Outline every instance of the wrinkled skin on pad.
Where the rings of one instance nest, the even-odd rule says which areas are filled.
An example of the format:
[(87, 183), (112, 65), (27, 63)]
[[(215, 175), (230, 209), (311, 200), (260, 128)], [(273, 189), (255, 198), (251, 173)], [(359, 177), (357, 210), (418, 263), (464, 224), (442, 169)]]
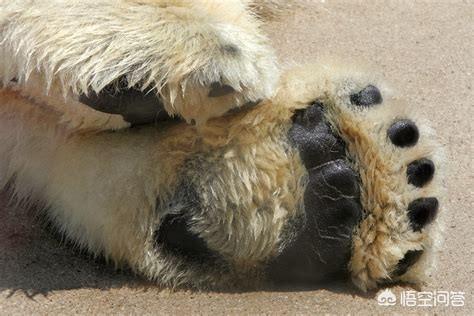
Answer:
[(304, 212), (297, 235), (294, 239), (270, 265), (270, 276), (273, 280), (287, 283), (296, 282), (311, 283), (341, 277), (347, 273), (347, 264), (350, 258), (352, 233), (363, 215), (359, 199), (359, 191), (357, 175), (349, 166), (345, 152), (345, 145), (341, 139), (334, 134), (324, 117), (322, 104), (315, 103), (304, 110), (298, 110), (293, 118), (293, 125), (289, 132), (289, 136), (292, 142), (298, 149), (308, 173), (308, 181), (304, 195)]

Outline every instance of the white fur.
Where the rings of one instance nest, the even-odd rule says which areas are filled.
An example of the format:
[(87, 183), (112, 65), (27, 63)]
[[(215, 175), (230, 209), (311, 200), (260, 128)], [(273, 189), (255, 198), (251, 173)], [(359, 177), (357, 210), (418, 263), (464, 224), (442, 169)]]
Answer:
[[(194, 120), (199, 124), (212, 117), (219, 116), (234, 107), (271, 96), (278, 76), (274, 53), (259, 30), (260, 22), (255, 18), (245, 2), (237, 0), (98, 0), (65, 1), (61, 0), (18, 0), (0, 2), (0, 81), (7, 86), (14, 77), (21, 83), (26, 83), (35, 72), (39, 81), (34, 83), (47, 91), (54, 85), (59, 85), (63, 93), (77, 95), (84, 93), (98, 92), (122, 76), (126, 76), (129, 86), (137, 86), (144, 90), (151, 90), (164, 98), (166, 110), (172, 115), (180, 115), (189, 121)], [(214, 82), (219, 82), (233, 87), (236, 92), (230, 96), (219, 98), (208, 98), (209, 87)]]

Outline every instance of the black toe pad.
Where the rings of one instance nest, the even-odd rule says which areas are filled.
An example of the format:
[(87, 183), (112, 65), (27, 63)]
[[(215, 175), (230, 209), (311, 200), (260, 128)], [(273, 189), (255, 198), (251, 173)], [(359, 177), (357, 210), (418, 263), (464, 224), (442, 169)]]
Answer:
[(398, 147), (409, 147), (414, 146), (417, 142), (419, 138), (419, 132), (417, 127), (413, 121), (407, 119), (403, 119), (393, 123), (389, 129), (388, 128), (387, 134), (389, 138), (394, 145)]
[(417, 187), (422, 187), (430, 181), (432, 180), (435, 171), (435, 167), (433, 162), (428, 159), (424, 158), (419, 160), (414, 161), (408, 165), (407, 170), (408, 183), (412, 184)]
[(378, 88), (372, 85), (370, 85), (365, 88), (359, 92), (351, 95), (350, 97), (351, 103), (355, 105), (364, 107), (368, 107), (379, 104), (383, 102), (383, 99), (381, 94)]
[(420, 198), (413, 201), (409, 204), (408, 209), (408, 216), (410, 220), (413, 230), (420, 231), (423, 227), (431, 222), (436, 216), (438, 209), (439, 203), (437, 199), (433, 197), (426, 198)]

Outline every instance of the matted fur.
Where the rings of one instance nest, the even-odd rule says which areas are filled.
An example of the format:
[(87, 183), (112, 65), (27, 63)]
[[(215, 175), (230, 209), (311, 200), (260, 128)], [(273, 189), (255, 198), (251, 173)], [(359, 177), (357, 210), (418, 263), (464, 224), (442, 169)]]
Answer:
[[(438, 193), (436, 181), (421, 190), (406, 184), (405, 167), (407, 163), (422, 156), (432, 158), (440, 166), (429, 142), (431, 133), (424, 124), (416, 119), (422, 135), (419, 145), (411, 149), (398, 149), (386, 141), (386, 129), (395, 118), (411, 115), (401, 101), (392, 97), (389, 90), (374, 78), (351, 68), (323, 64), (289, 71), (281, 81), (275, 98), (242, 112), (211, 120), (207, 124), (197, 127), (184, 124), (143, 128), (112, 133), (84, 134), (61, 128), (61, 114), (12, 90), (4, 89), (0, 94), (0, 178), (3, 186), (9, 181), (17, 198), (44, 202), (47, 207), (47, 214), (70, 239), (93, 253), (102, 255), (119, 265), (127, 264), (139, 273), (168, 286), (183, 285), (201, 287), (258, 282), (267, 262), (278, 254), (280, 248), (286, 241), (283, 226), (302, 213), (302, 198), (306, 183), (306, 173), (297, 150), (289, 143), (287, 135), (293, 111), (307, 106), (315, 100), (321, 100), (328, 110), (328, 118), (348, 144), (348, 153), (361, 177), (362, 204), (367, 214), (354, 234), (352, 258), (349, 265), (355, 284), (363, 289), (372, 288), (390, 277), (398, 262), (408, 250), (425, 249), (424, 257), (399, 279), (417, 284), (424, 281), (432, 265), (435, 246), (440, 241), (438, 224), (432, 224), (420, 232), (409, 231), (406, 205), (414, 198)], [(191, 230), (205, 240), (210, 249), (221, 255), (229, 265), (209, 267), (192, 264), (161, 252), (154, 242), (154, 233), (165, 215), (186, 210), (192, 215)], [(370, 83), (381, 87), (385, 101), (378, 107), (360, 111), (349, 104), (349, 95)], [(200, 209), (194, 210), (173, 199), (184, 181), (195, 186), (202, 203)]]
[[(52, 0), (17, 0), (0, 2), (0, 81), (8, 87), (15, 78), (15, 84), (23, 84), (22, 92), (31, 97), (38, 97), (36, 89), (43, 89), (43, 101), (50, 102), (44, 95), (53, 89), (67, 96), (63, 106), (78, 106), (73, 101), (78, 95), (101, 91), (104, 87), (117, 84), (120, 78), (126, 78), (129, 86), (160, 95), (169, 114), (181, 116), (189, 122), (193, 120), (199, 125), (212, 117), (218, 117), (232, 108), (254, 101), (270, 97), (279, 75), (273, 50), (268, 46), (266, 37), (260, 33), (260, 23), (246, 1), (236, 0), (88, 0), (74, 1)], [(226, 96), (211, 98), (207, 97), (211, 86), (215, 82), (232, 87), (236, 92)], [(251, 1), (254, 6), (257, 2), (267, 10), (279, 2)], [(116, 124), (109, 125), (111, 129), (121, 127)], [(108, 128), (102, 123), (97, 129)], [(53, 99), (59, 96), (52, 94)]]

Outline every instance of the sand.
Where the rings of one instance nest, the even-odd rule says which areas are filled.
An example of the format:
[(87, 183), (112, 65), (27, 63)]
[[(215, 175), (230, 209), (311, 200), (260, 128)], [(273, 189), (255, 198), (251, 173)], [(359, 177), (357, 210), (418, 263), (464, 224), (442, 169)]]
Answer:
[[(234, 293), (214, 293), (172, 292), (158, 288), (126, 271), (117, 271), (102, 262), (97, 262), (62, 245), (31, 218), (31, 213), (21, 208), (0, 203), (0, 315), (11, 314), (253, 314), (311, 314), (316, 313), (349, 314), (425, 313), (434, 314), (472, 314), (474, 282), (473, 201), (472, 142), (474, 110), (473, 81), (472, 77), (474, 56), (474, 2), (454, 0), (436, 1), (315, 1), (309, 1), (308, 7), (278, 21), (273, 21), (266, 27), (284, 65), (289, 66), (313, 61), (323, 56), (338, 56), (350, 62), (370, 65), (386, 77), (403, 97), (433, 122), (446, 153), (445, 184), (448, 194), (441, 212), (446, 221), (445, 246), (440, 258), (439, 269), (424, 291), (464, 291), (465, 307), (406, 307), (399, 304), (388, 307), (377, 306), (376, 292), (362, 294), (347, 283), (338, 283), (311, 289)], [(411, 288), (398, 286), (391, 289), (396, 295)]]

